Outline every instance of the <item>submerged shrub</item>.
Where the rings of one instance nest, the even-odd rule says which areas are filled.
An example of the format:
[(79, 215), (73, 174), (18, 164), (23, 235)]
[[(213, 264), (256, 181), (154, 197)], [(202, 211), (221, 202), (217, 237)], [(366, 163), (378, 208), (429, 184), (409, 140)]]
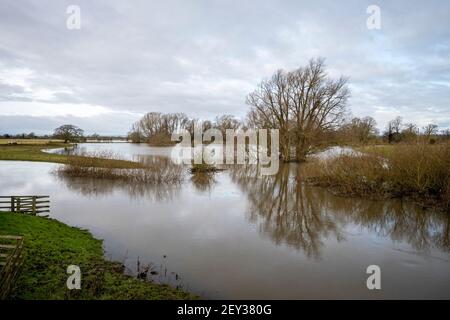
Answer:
[(66, 164), (57, 169), (58, 173), (64, 175), (72, 177), (83, 177), (124, 180), (131, 182), (142, 183), (177, 183), (182, 181), (183, 177), (183, 169), (181, 166), (167, 162), (145, 164), (137, 162), (130, 169), (130, 165), (124, 166), (121, 159), (116, 155), (108, 152), (95, 153), (69, 156)]
[(197, 173), (211, 173), (216, 172), (221, 170), (217, 168), (213, 165), (207, 164), (206, 163), (196, 164), (194, 163), (191, 168), (190, 171), (190, 172), (194, 174)]

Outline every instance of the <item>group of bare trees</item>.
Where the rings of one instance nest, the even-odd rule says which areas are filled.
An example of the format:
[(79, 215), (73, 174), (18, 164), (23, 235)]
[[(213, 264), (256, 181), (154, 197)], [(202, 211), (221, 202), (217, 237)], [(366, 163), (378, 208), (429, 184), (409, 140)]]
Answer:
[(243, 127), (242, 123), (232, 115), (227, 115), (217, 116), (214, 121), (207, 120), (203, 121), (195, 118), (189, 118), (185, 113), (170, 113), (166, 114), (155, 112), (150, 112), (143, 116), (140, 120), (133, 124), (131, 131), (129, 133), (128, 138), (134, 143), (145, 142), (154, 145), (163, 145), (172, 144), (171, 137), (173, 133), (179, 132), (182, 130), (186, 130), (190, 133), (192, 138), (194, 135), (194, 129), (195, 125), (202, 125), (203, 130), (207, 130), (211, 128), (216, 128), (222, 131), (224, 137), (226, 129), (232, 129), (236, 130)]
[[(412, 123), (403, 123), (401, 117), (396, 117), (396, 118), (388, 122), (383, 137), (388, 143), (407, 142), (413, 142), (420, 138), (421, 139), (431, 143), (435, 142), (435, 138), (438, 134), (438, 126), (435, 124), (429, 124), (424, 126), (421, 131), (416, 124)], [(450, 135), (450, 132), (447, 130), (443, 130), (440, 135), (444, 138)]]
[(308, 65), (289, 72), (278, 70), (270, 79), (262, 81), (254, 92), (250, 93), (246, 99), (251, 108), (248, 118), (250, 127), (279, 129), (280, 139), (280, 156), (285, 161), (301, 161), (305, 159), (306, 155), (321, 145), (328, 132), (334, 130), (341, 125), (344, 119), (349, 92), (347, 85), (347, 80), (344, 76), (337, 79), (330, 79), (325, 71), (323, 59), (312, 59)]
[(366, 144), (378, 138), (379, 132), (377, 128), (377, 124), (374, 118), (368, 116), (361, 118), (355, 117), (350, 120), (345, 122), (337, 131), (336, 137), (336, 141), (343, 143), (351, 143)]
[(150, 112), (143, 116), (138, 122), (134, 123), (129, 134), (129, 139), (133, 142), (147, 142), (153, 144), (170, 144), (170, 140), (171, 134), (186, 127), (190, 120), (184, 113), (174, 113), (164, 114), (157, 112)]

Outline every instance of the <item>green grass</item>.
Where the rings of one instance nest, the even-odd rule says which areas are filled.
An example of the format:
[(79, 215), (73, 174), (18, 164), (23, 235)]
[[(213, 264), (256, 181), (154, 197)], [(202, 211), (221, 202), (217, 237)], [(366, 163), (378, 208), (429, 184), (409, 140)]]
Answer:
[[(0, 234), (19, 235), (24, 236), (24, 261), (22, 270), (13, 290), (11, 298), (16, 299), (188, 299), (197, 297), (190, 294), (170, 287), (136, 279), (123, 273), (123, 266), (119, 263), (106, 261), (103, 256), (102, 241), (94, 238), (88, 231), (68, 226), (55, 220), (46, 218), (14, 213), (2, 213), (0, 215)], [(81, 290), (68, 290), (66, 284), (68, 275), (66, 271), (68, 265), (78, 265), (82, 271)]]
[[(72, 145), (56, 142), (47, 142), (49, 143), (35, 144), (28, 144), (10, 145), (0, 144), (0, 160), (27, 161), (47, 162), (58, 163), (67, 163), (68, 157), (67, 155), (45, 153), (41, 149), (47, 149), (69, 147)], [(141, 168), (142, 164), (130, 161), (113, 159), (96, 159), (95, 165), (99, 167), (112, 168)], [(88, 163), (93, 163), (92, 161), (88, 161)], [(85, 158), (84, 156), (79, 158)]]

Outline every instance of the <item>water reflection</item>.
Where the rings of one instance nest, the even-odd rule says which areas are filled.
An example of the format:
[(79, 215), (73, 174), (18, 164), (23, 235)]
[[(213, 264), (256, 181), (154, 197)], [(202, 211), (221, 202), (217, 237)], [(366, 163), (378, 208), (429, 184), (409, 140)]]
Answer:
[[(63, 178), (48, 173), (61, 166), (56, 164), (6, 161), (0, 163), (0, 189), (3, 194), (45, 194), (51, 197), (51, 217), (73, 226), (89, 229), (97, 238), (103, 239), (107, 257), (124, 263), (131, 270), (135, 272), (138, 256), (143, 264), (153, 263), (155, 267), (163, 265), (180, 274), (183, 280), (193, 291), (207, 298), (254, 299), (342, 298), (347, 299), (396, 298), (449, 298), (450, 278), (449, 267), (449, 219), (448, 215), (422, 210), (409, 202), (395, 201), (370, 201), (366, 199), (335, 197), (326, 190), (302, 184), (295, 165), (281, 167), (278, 175), (260, 177), (252, 166), (226, 166), (227, 170), (208, 177), (194, 178), (184, 166), (173, 167), (171, 148), (156, 148), (140, 145), (122, 143), (118, 144), (88, 144), (89, 151), (108, 150), (120, 153), (126, 159), (144, 162), (163, 168), (182, 169), (186, 174), (183, 181), (174, 185), (132, 184), (117, 181)], [(383, 291), (375, 293), (366, 289), (366, 267), (370, 264), (379, 264), (383, 271)]]
[(291, 166), (286, 165), (280, 167), (278, 174), (271, 176), (259, 176), (255, 166), (240, 166), (230, 170), (232, 180), (240, 186), (241, 190), (247, 194), (249, 202), (249, 220), (259, 224), (260, 232), (268, 236), (277, 244), (284, 243), (304, 252), (309, 256), (315, 257), (319, 256), (323, 238), (334, 237), (339, 240), (343, 239), (343, 235), (338, 226), (334, 215), (327, 210), (323, 210), (323, 193), (314, 192), (311, 188), (306, 188), (292, 179)]
[(192, 175), (190, 179), (190, 180), (197, 191), (204, 192), (210, 191), (217, 182), (216, 178), (215, 177), (215, 173), (197, 173)]
[(294, 164), (281, 166), (278, 174), (271, 176), (259, 176), (255, 166), (236, 166), (228, 168), (232, 179), (247, 196), (249, 202), (248, 215), (251, 222), (258, 224), (261, 234), (265, 235), (278, 245), (282, 243), (301, 251), (310, 257), (319, 258), (324, 239), (334, 238), (337, 242), (345, 240), (346, 232), (351, 225), (355, 225), (381, 237), (389, 237), (395, 241), (405, 241), (417, 250), (428, 250), (433, 247), (449, 252), (450, 246), (450, 218), (447, 214), (426, 211), (411, 203), (399, 200), (371, 201), (366, 199), (337, 197), (322, 189), (305, 185), (299, 178), (299, 166)]
[(389, 237), (395, 241), (404, 241), (408, 243), (416, 250), (428, 250), (432, 248), (437, 248), (446, 252), (450, 252), (450, 236), (449, 232), (450, 222), (450, 216), (444, 213), (439, 213), (423, 209), (418, 206), (408, 202), (399, 200), (377, 201), (370, 201), (358, 199), (352, 201), (348, 201), (344, 207), (336, 207), (335, 210), (341, 214), (346, 214), (352, 223), (356, 223), (364, 227), (382, 237)]
[(180, 192), (181, 184), (173, 184), (169, 185), (165, 184), (158, 184), (158, 185), (142, 183), (132, 183), (125, 181), (117, 181), (105, 179), (85, 178), (77, 178), (60, 175), (57, 175), (58, 180), (63, 181), (70, 191), (73, 191), (85, 196), (91, 197), (108, 196), (117, 191), (124, 191), (129, 195), (130, 199), (147, 198), (157, 201), (170, 201), (177, 197), (178, 193)]

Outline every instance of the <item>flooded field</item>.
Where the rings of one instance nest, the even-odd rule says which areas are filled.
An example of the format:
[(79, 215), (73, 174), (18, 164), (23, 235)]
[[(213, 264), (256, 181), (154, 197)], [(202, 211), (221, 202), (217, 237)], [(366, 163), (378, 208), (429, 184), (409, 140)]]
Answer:
[[(107, 257), (124, 263), (130, 273), (136, 273), (138, 262), (141, 266), (150, 264), (154, 281), (180, 286), (206, 298), (255, 299), (376, 298), (450, 298), (450, 218), (447, 214), (424, 210), (413, 204), (400, 200), (372, 201), (366, 199), (337, 197), (322, 189), (303, 184), (296, 164), (282, 166), (277, 175), (260, 177), (253, 166), (234, 166), (207, 178), (194, 178), (186, 171), (183, 182), (169, 185), (133, 184), (107, 180), (63, 177), (54, 173), (59, 164), (12, 161), (1, 161), (0, 166), (0, 189), (2, 195), (46, 194), (51, 198), (51, 217), (71, 225), (88, 229), (97, 237), (103, 239)], [(114, 152), (129, 160), (157, 163), (162, 166), (177, 166), (171, 148), (160, 148), (125, 143), (81, 144), (80, 149), (90, 152), (105, 150)], [(373, 264), (381, 266), (382, 290), (369, 291), (366, 286), (366, 267)]]

